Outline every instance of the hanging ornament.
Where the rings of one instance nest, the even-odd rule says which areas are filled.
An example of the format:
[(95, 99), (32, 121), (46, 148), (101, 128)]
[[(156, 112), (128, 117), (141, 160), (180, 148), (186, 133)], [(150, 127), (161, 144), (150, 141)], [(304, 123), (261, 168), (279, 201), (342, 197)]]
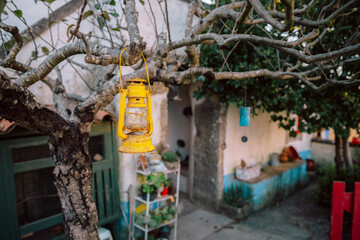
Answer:
[[(245, 106), (240, 107), (240, 126), (244, 127), (250, 126), (250, 115), (251, 107), (246, 107), (247, 87), (245, 83), (244, 105)], [(245, 127), (244, 129), (244, 135), (241, 139), (242, 142), (247, 142), (248, 140), (248, 139), (245, 134)]]
[[(127, 88), (123, 88), (121, 74), (121, 55), (127, 48), (122, 50), (119, 59), (120, 91), (121, 96), (120, 101), (118, 125), (118, 135), (122, 140), (118, 151), (125, 153), (143, 153), (155, 150), (150, 137), (153, 131), (152, 113), (151, 104), (151, 88), (147, 66), (145, 58), (142, 54), (144, 60), (147, 77), (147, 81), (143, 79), (134, 78), (127, 81)], [(148, 90), (146, 90), (145, 83), (148, 82)]]
[(173, 86), (173, 90), (176, 92), (176, 96), (175, 96), (170, 100), (175, 101), (182, 101), (182, 99), (180, 97), (179, 90), (179, 86), (175, 86), (177, 85)]

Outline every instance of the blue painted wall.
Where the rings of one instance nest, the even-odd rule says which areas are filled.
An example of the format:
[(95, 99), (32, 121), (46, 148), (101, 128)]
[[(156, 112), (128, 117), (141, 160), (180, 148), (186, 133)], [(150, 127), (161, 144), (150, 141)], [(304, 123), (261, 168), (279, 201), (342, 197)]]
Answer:
[(305, 150), (307, 151), (303, 151), (298, 153), (300, 157), (304, 160), (306, 160), (308, 158), (312, 158), (311, 151), (312, 150)]
[[(252, 184), (241, 181), (235, 179), (235, 173), (229, 174), (224, 176), (224, 191), (226, 192), (231, 185), (239, 186), (242, 189), (244, 198), (251, 196), (252, 207), (253, 211), (257, 211), (282, 199), (295, 191), (300, 187), (305, 185), (307, 183), (306, 168), (306, 164), (304, 160), (304, 163), (298, 166), (288, 170), (280, 174), (264, 180), (258, 183)], [(302, 156), (306, 156), (305, 152)]]

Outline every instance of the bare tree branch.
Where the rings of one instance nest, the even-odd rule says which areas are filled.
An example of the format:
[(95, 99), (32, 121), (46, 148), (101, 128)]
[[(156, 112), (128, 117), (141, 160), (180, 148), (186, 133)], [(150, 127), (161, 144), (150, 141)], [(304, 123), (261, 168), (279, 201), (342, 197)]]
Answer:
[(0, 28), (12, 34), (12, 35), (15, 40), (15, 44), (12, 48), (9, 53), (0, 63), (0, 65), (4, 67), (8, 67), (12, 64), (16, 57), (18, 53), (21, 49), (23, 45), (23, 40), (21, 36), (17, 27), (15, 26), (10, 26), (5, 24), (0, 21)]
[[(54, 50), (45, 60), (36, 67), (20, 76), (16, 81), (19, 86), (28, 87), (37, 81), (41, 80), (48, 75), (51, 71), (57, 65), (61, 62), (70, 57), (77, 54), (87, 54), (87, 49), (84, 43), (80, 42), (76, 42), (70, 44), (63, 47), (58, 50)], [(112, 49), (108, 47), (92, 43), (89, 43), (90, 50), (92, 55), (98, 56), (102, 56), (102, 58), (107, 60), (105, 61), (95, 62), (102, 65), (114, 64), (118, 64), (121, 49)], [(141, 57), (140, 53), (138, 52), (139, 46), (136, 47), (134, 43), (123, 53), (122, 58), (122, 65), (127, 66), (135, 64)]]
[(76, 36), (76, 34), (78, 31), (79, 30), (83, 15), (83, 13), (87, 4), (87, 0), (84, 0), (84, 3), (81, 9), (80, 14), (78, 18), (78, 20), (73, 33), (71, 33), (71, 35), (67, 41), (69, 43), (72, 39), (75, 34)]

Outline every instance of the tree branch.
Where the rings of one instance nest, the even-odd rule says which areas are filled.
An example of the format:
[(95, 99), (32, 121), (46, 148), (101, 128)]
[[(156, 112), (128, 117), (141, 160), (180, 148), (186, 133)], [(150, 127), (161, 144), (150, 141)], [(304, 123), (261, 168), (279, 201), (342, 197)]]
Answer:
[(135, 0), (126, 0), (126, 9), (125, 18), (127, 23), (127, 27), (130, 40), (131, 43), (140, 44), (141, 44), (142, 40), (141, 39), (140, 34), (137, 23), (138, 23), (138, 19), (137, 17), (138, 15), (136, 11)]
[(334, 59), (342, 56), (349, 55), (360, 52), (360, 43), (354, 45), (337, 50), (331, 52), (320, 54), (310, 56), (303, 53), (297, 50), (279, 47), (278, 49), (298, 59), (303, 62), (307, 63), (311, 63), (325, 60)]
[[(272, 17), (259, 0), (249, 0), (251, 4), (257, 13), (269, 24), (280, 31), (286, 31), (289, 29), (287, 28), (289, 24), (284, 25)], [(289, 21), (288, 17), (289, 17), (287, 13), (286, 16), (287, 21)], [(286, 2), (285, 0), (284, 2)], [(288, 9), (288, 6), (287, 7)]]
[(62, 129), (70, 124), (62, 118), (55, 112), (41, 105), (35, 101), (35, 97), (27, 90), (25, 90), (12, 82), (4, 72), (0, 70), (0, 115), (10, 121), (15, 121), (19, 125), (28, 129), (30, 129), (45, 135), (49, 135), (52, 131), (53, 132), (57, 129)]
[[(22, 86), (26, 88), (30, 86), (37, 81), (41, 80), (45, 77), (61, 62), (70, 57), (74, 55), (87, 53), (87, 49), (84, 43), (80, 42), (76, 42), (70, 44), (63, 47), (58, 50), (54, 50), (46, 59), (35, 68), (27, 72), (22, 75), (15, 81), (17, 85)], [(92, 55), (98, 56), (102, 56), (99, 61), (90, 62), (93, 63), (103, 65), (114, 64), (118, 64), (121, 49), (112, 49), (108, 47), (93, 43), (89, 43), (89, 47)], [(139, 49), (139, 45), (132, 44), (122, 55), (122, 65), (127, 66), (133, 65), (140, 60), (141, 56), (139, 50), (144, 50), (140, 48)], [(101, 60), (106, 59), (106, 62)]]
[(21, 36), (17, 27), (15, 26), (11, 26), (7, 25), (0, 21), (0, 28), (6, 31), (7, 32), (11, 33), (11, 34), (15, 40), (15, 44), (12, 48), (9, 53), (5, 58), (5, 59), (0, 62), (0, 65), (4, 67), (9, 67), (14, 61), (18, 53), (21, 49), (23, 45), (23, 40)]

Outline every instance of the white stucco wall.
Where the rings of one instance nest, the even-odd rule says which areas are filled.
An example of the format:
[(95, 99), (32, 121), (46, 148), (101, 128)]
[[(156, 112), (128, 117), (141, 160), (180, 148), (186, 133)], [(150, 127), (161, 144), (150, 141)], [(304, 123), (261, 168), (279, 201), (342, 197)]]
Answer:
[[(269, 159), (269, 154), (275, 152), (280, 154), (286, 145), (294, 146), (298, 152), (306, 151), (310, 149), (311, 135), (303, 134), (302, 140), (298, 140), (287, 143), (287, 132), (277, 126), (277, 123), (272, 122), (268, 113), (260, 113), (258, 115), (251, 118), (249, 127), (239, 127), (240, 111), (234, 104), (231, 104), (228, 109), (227, 113), (226, 132), (226, 147), (224, 151), (224, 175), (226, 175), (234, 172), (234, 168), (240, 164), (242, 158), (248, 166), (255, 164), (265, 164)], [(241, 137), (244, 136), (244, 128), (245, 130), (245, 134), (248, 138), (248, 142), (244, 143), (241, 141)]]

